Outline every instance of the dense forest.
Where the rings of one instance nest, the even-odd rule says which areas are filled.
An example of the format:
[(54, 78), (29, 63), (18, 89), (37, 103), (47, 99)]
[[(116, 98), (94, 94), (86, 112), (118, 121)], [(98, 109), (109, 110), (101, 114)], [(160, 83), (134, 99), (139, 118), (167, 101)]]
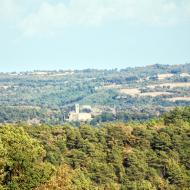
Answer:
[(183, 108), (178, 108), (163, 115), (162, 117), (142, 122), (116, 122), (100, 123), (100, 127), (93, 127), (86, 124), (82, 124), (78, 127), (74, 127), (69, 125), (57, 126), (49, 126), (45, 124), (30, 126), (26, 124), (2, 124), (0, 127), (0, 190), (27, 190), (31, 189), (36, 190), (186, 190), (190, 189), (190, 107)]
[[(92, 107), (93, 113), (98, 111), (98, 114), (93, 114), (93, 125), (100, 121), (113, 121), (121, 120), (126, 121), (135, 120), (146, 120), (155, 116), (159, 116), (165, 112), (170, 110), (177, 106), (185, 106), (190, 105), (190, 64), (178, 65), (163, 65), (157, 64), (149, 66), (132, 68), (107, 70), (95, 70), (95, 69), (59, 71), (40, 71), (12, 73), (0, 73), (0, 123), (13, 123), (21, 121), (32, 123), (43, 123), (55, 125), (64, 124), (69, 112), (75, 104), (88, 105)], [(117, 116), (110, 115), (115, 107)]]

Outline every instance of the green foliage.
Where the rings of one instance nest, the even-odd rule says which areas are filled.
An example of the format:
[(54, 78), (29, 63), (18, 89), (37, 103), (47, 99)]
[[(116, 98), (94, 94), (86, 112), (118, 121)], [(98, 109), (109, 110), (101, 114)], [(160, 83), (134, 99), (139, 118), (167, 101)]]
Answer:
[(174, 160), (173, 159), (169, 159), (166, 166), (166, 174), (165, 174), (171, 184), (174, 184), (179, 186), (180, 187), (188, 187), (190, 180), (189, 175), (188, 177), (187, 172), (184, 167), (185, 166), (182, 166)]
[(45, 155), (45, 151), (41, 145), (37, 141), (33, 139), (25, 132), (23, 128), (14, 127), (10, 126), (5, 126), (0, 128), (0, 138), (2, 143), (0, 148), (1, 158), (3, 157), (3, 160), (1, 160), (1, 171), (3, 171), (3, 176), (1, 176), (1, 183), (2, 185), (11, 189), (29, 189), (38, 185), (40, 182), (45, 181), (52, 175), (53, 169), (52, 165), (51, 165), (42, 161)]
[[(190, 83), (190, 77), (184, 77), (179, 74), (184, 73), (190, 73), (190, 64), (171, 66), (173, 65), (161, 65), (157, 64), (145, 67), (129, 68), (118, 70), (96, 70), (92, 69), (76, 71), (56, 71), (11, 73), (0, 73), (0, 123), (5, 123), (26, 122), (30, 124), (41, 123), (51, 124), (52, 125), (63, 124), (74, 104), (90, 105), (94, 108), (101, 109), (100, 115), (94, 114), (95, 118), (91, 123), (95, 125), (99, 122), (103, 122), (119, 120), (123, 121), (138, 120), (144, 121), (157, 116), (168, 110), (168, 108), (179, 106), (185, 106), (190, 105), (190, 101), (181, 100), (173, 101), (169, 101), (170, 98), (181, 97), (190, 97), (190, 87), (187, 85), (180, 87), (171, 88), (166, 85), (169, 83)], [(125, 93), (121, 93), (120, 89), (127, 89), (125, 88), (138, 89), (143, 93), (150, 92), (162, 92), (167, 93), (167, 95), (153, 96), (134, 96)], [(159, 74), (171, 74), (171, 73), (175, 74), (172, 77), (159, 80), (157, 76)], [(116, 108), (117, 114), (113, 113), (114, 106)], [(153, 85), (157, 86), (154, 89), (149, 87)], [(164, 83), (166, 87), (161, 87)]]
[[(143, 123), (126, 123), (120, 122), (104, 123), (98, 128), (83, 124), (79, 127), (72, 127), (67, 125), (50, 127), (45, 125), (37, 126), (30, 126), (18, 124), (14, 125), (5, 125), (0, 127), (0, 189), (13, 190), (17, 190), (21, 189), (26, 190), (32, 189), (41, 190), (60, 190), (64, 189), (69, 190), (189, 190), (190, 178), (190, 125), (188, 112), (188, 108), (184, 108), (167, 114), (162, 118)], [(176, 119), (171, 120), (170, 114), (175, 117), (176, 112)], [(166, 121), (169, 122), (166, 126)]]
[(167, 125), (172, 124), (179, 125), (179, 126), (183, 124), (185, 122), (186, 122), (190, 123), (190, 107), (186, 107), (182, 108), (177, 108), (172, 111), (168, 113), (167, 113), (163, 116), (165, 124)]

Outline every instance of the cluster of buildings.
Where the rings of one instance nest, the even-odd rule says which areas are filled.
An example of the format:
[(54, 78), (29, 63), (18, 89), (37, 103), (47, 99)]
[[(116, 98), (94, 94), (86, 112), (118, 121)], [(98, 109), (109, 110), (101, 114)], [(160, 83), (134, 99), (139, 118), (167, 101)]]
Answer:
[(74, 110), (69, 112), (68, 117), (66, 120), (66, 121), (73, 122), (77, 121), (82, 122), (90, 121), (95, 117), (100, 115), (105, 112), (106, 113), (111, 113), (115, 115), (116, 115), (116, 109), (114, 105), (114, 108), (113, 108), (106, 106), (96, 106), (92, 108), (90, 105), (83, 105), (75, 104), (74, 109)]
[(67, 119), (69, 122), (78, 121), (84, 122), (87, 121), (91, 121), (92, 119), (92, 115), (91, 111), (92, 111), (90, 106), (84, 106), (82, 107), (82, 111), (81, 113), (79, 104), (76, 104), (75, 106), (75, 110), (69, 113), (69, 118)]

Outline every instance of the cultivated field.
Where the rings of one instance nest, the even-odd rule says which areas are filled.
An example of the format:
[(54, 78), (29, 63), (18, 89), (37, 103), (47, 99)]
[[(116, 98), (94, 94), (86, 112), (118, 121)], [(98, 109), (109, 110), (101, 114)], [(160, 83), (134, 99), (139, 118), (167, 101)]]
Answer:
[(130, 89), (124, 88), (126, 89), (122, 89), (121, 88), (120, 93), (127, 94), (133, 96), (139, 95), (141, 92), (138, 88), (134, 88)]
[(0, 85), (0, 89), (7, 89), (11, 86), (8, 85)]
[(190, 74), (186, 73), (181, 73), (180, 76), (183, 77), (190, 77)]
[(173, 77), (175, 75), (173, 74), (159, 74), (157, 75), (158, 79), (158, 80), (162, 80)]
[(167, 100), (172, 102), (181, 101), (190, 101), (190, 97), (175, 97), (171, 98), (167, 99)]
[(147, 96), (154, 97), (167, 95), (171, 95), (173, 93), (165, 92), (147, 92), (145, 93), (141, 93), (140, 96)]
[(118, 89), (122, 87), (123, 86), (115, 84), (111, 84), (109, 85), (105, 85), (101, 88), (106, 89)]
[(161, 88), (167, 87), (171, 88), (186, 87), (190, 87), (190, 82), (180, 82), (182, 83), (178, 82), (176, 83), (166, 83), (153, 85), (149, 85), (146, 87), (151, 88), (153, 88), (151, 89), (158, 87), (163, 87)]

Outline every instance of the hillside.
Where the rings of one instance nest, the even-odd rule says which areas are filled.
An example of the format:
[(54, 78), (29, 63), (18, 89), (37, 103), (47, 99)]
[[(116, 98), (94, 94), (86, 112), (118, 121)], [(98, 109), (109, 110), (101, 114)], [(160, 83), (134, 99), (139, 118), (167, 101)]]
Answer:
[(63, 124), (69, 116), (69, 112), (73, 110), (73, 106), (76, 104), (87, 106), (92, 108), (92, 124), (102, 121), (121, 120), (127, 121), (136, 119), (139, 120), (145, 120), (161, 114), (166, 111), (170, 110), (177, 106), (185, 106), (190, 105), (190, 64), (172, 66), (168, 65), (161, 65), (157, 64), (150, 66), (144, 67), (128, 68), (120, 70), (94, 70), (90, 69), (84, 70), (62, 71), (40, 71), (13, 73), (0, 73), (0, 123), (9, 123), (23, 121), (30, 123), (28, 124), (36, 123), (59, 124)]
[(188, 190), (190, 182), (190, 107), (176, 109), (164, 115), (159, 119), (150, 120), (142, 123), (134, 122), (130, 123), (116, 122), (102, 124), (98, 129), (88, 125), (82, 125), (78, 128), (74, 128), (68, 125), (50, 127), (46, 125), (36, 126), (20, 125), (1, 125), (0, 130), (0, 189), (15, 190), (27, 190), (31, 189), (38, 190), (159, 190)]

